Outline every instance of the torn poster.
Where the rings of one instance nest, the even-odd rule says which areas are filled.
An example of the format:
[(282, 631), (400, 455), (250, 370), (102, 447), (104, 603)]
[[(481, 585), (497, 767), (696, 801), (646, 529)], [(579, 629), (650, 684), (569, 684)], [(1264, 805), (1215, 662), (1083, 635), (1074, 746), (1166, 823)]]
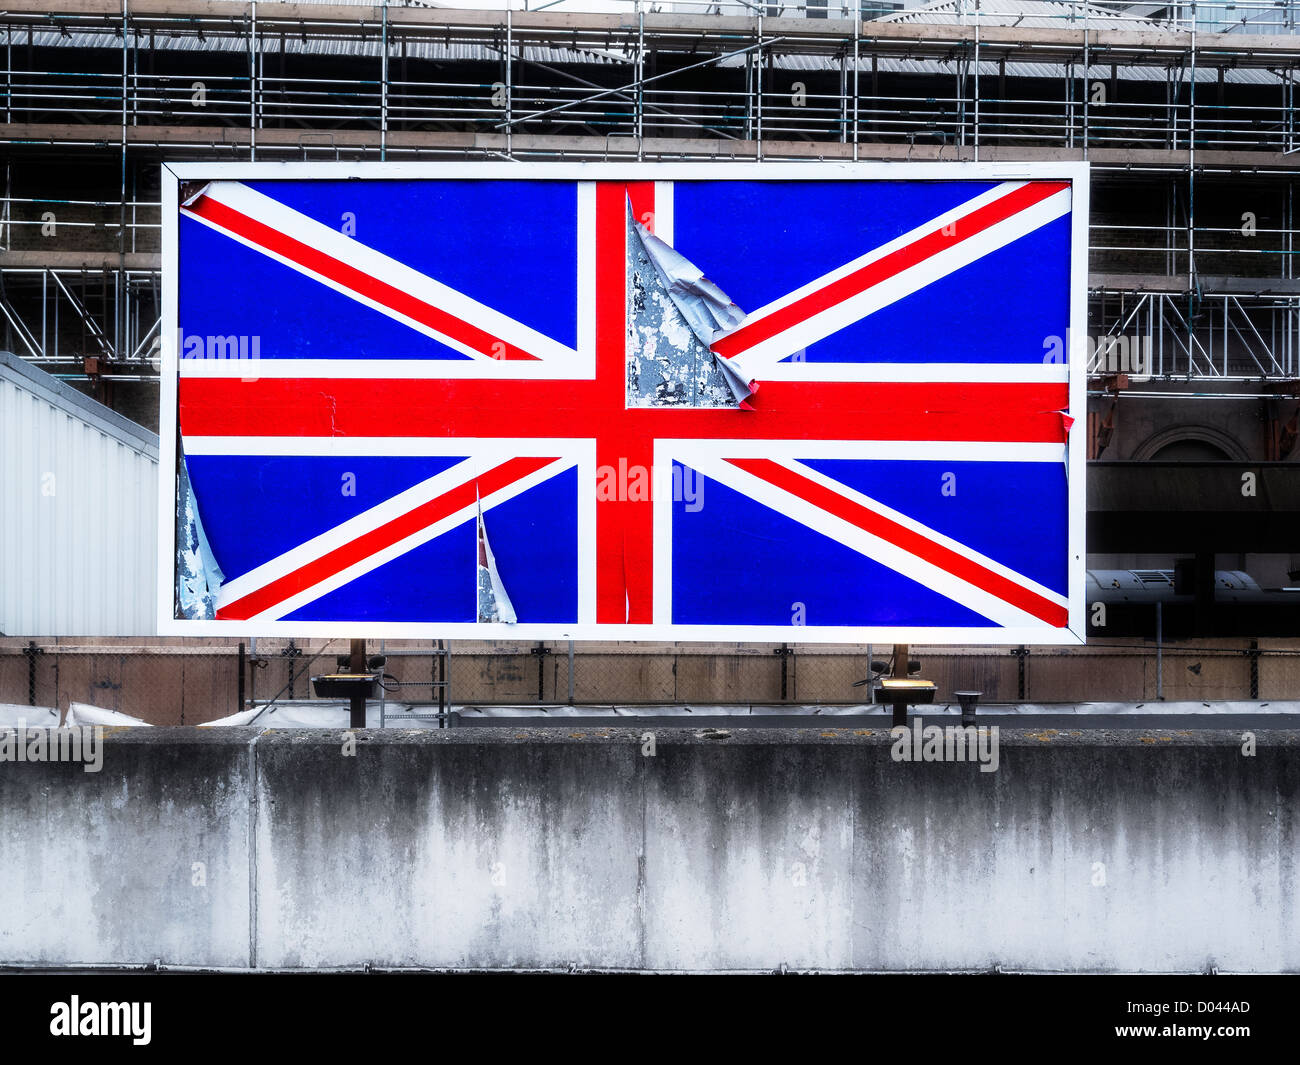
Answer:
[(477, 620), (481, 623), (495, 622), (513, 624), (517, 621), (515, 610), (501, 580), (488, 538), (480, 502), (477, 513)]
[(1054, 412), (1060, 416), (1064, 442), (1062, 448), (1062, 459), (1065, 476), (1068, 482), (1069, 475), (1070, 455), (1069, 435), (1075, 420), (1067, 408)]
[(629, 211), (628, 260), (630, 306), (629, 311), (628, 371), (629, 403), (638, 406), (734, 407), (745, 402), (754, 390), (733, 367), (709, 349), (715, 337), (741, 323), (745, 313), (697, 267), (631, 217)]
[(178, 462), (178, 504), (176, 517), (175, 604), (176, 617), (192, 620), (210, 620), (216, 618), (216, 600), (224, 575), (214, 557), (206, 537), (184, 456)]
[(181, 207), (188, 207), (193, 204), (206, 194), (211, 185), (211, 182), (189, 182), (182, 185), (180, 191)]

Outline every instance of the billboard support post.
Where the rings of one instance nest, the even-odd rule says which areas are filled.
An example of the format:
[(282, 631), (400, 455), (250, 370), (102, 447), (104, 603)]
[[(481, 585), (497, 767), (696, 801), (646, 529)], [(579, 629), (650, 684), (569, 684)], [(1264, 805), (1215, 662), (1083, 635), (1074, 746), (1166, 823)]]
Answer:
[[(907, 679), (910, 648), (908, 644), (894, 644), (893, 649), (893, 660), (891, 677), (895, 679)], [(894, 702), (892, 725), (897, 726), (907, 726), (908, 707), (905, 702)]]
[(890, 676), (882, 680), (881, 687), (874, 692), (874, 701), (890, 705), (892, 709), (891, 733), (893, 728), (908, 728), (908, 710), (912, 705), (933, 703), (937, 687), (933, 682), (910, 677), (909, 644), (893, 644), (893, 663)]
[[(357, 688), (350, 696), (350, 727), (355, 729), (366, 727), (366, 693), (364, 689)], [(349, 672), (355, 676), (365, 673), (367, 669), (366, 650), (366, 639), (351, 639)]]

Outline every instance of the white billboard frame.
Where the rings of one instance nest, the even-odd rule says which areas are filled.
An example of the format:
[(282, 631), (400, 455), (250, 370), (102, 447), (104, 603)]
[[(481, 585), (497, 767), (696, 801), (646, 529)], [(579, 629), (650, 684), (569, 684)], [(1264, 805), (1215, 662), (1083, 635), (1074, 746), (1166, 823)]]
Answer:
[[(162, 268), (160, 462), (158, 513), (158, 635), (424, 639), (684, 641), (782, 643), (1072, 646), (1086, 641), (1086, 365), (1089, 169), (1087, 162), (864, 162), (580, 163), (530, 161), (445, 163), (408, 162), (167, 162), (162, 166)], [(181, 182), (303, 180), (429, 180), (676, 181), (703, 180), (832, 182), (837, 181), (1069, 181), (1071, 188), (1070, 291), (1067, 337), (1068, 415), (1076, 422), (1066, 441), (1068, 517), (1067, 625), (1058, 629), (1039, 626), (981, 627), (758, 625), (606, 624), (593, 621), (574, 624), (311, 622), (182, 619), (174, 617), (178, 410), (178, 248)]]

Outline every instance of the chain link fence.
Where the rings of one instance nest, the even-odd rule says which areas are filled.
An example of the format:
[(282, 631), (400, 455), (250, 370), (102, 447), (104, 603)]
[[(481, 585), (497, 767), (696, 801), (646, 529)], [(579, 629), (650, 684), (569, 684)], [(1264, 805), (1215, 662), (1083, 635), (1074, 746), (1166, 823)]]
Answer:
[[(442, 645), (409, 641), (370, 641), (369, 654), (385, 656), (383, 701), (434, 713), (451, 706), (636, 705), (848, 705), (868, 702), (869, 661), (889, 660), (889, 646), (544, 643), (458, 641)], [(348, 641), (170, 639), (150, 641), (0, 638), (0, 703), (65, 709), (76, 701), (126, 713), (158, 725), (193, 724), (233, 714), (242, 707), (314, 699), (310, 677), (335, 671), (348, 653)], [(1300, 640), (1191, 640), (1156, 648), (1152, 642), (1115, 640), (1076, 648), (912, 648), (911, 655), (946, 702), (958, 688), (983, 691), (985, 702), (1300, 700)]]

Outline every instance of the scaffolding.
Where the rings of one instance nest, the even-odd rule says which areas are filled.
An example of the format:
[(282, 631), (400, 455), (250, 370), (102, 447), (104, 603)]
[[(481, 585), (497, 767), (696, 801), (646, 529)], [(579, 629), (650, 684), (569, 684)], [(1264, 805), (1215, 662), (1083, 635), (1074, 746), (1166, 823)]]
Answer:
[(1086, 159), (1096, 175), (1090, 246), (1090, 331), (1097, 388), (1126, 367), (1159, 379), (1273, 383), (1299, 380), (1300, 278), (1296, 278), (1294, 191), (1300, 156), (1295, 116), (1299, 1), (1160, 5), (1058, 0), (943, 0), (921, 6), (878, 2), (778, 4), (560, 0), (491, 11), (367, 4), (282, 3), (271, 0), (18, 0), (0, 16), (5, 35), (0, 220), (0, 324), (6, 345), (63, 376), (146, 382), (157, 375), (159, 207), (157, 165), (161, 159), (969, 160)]

